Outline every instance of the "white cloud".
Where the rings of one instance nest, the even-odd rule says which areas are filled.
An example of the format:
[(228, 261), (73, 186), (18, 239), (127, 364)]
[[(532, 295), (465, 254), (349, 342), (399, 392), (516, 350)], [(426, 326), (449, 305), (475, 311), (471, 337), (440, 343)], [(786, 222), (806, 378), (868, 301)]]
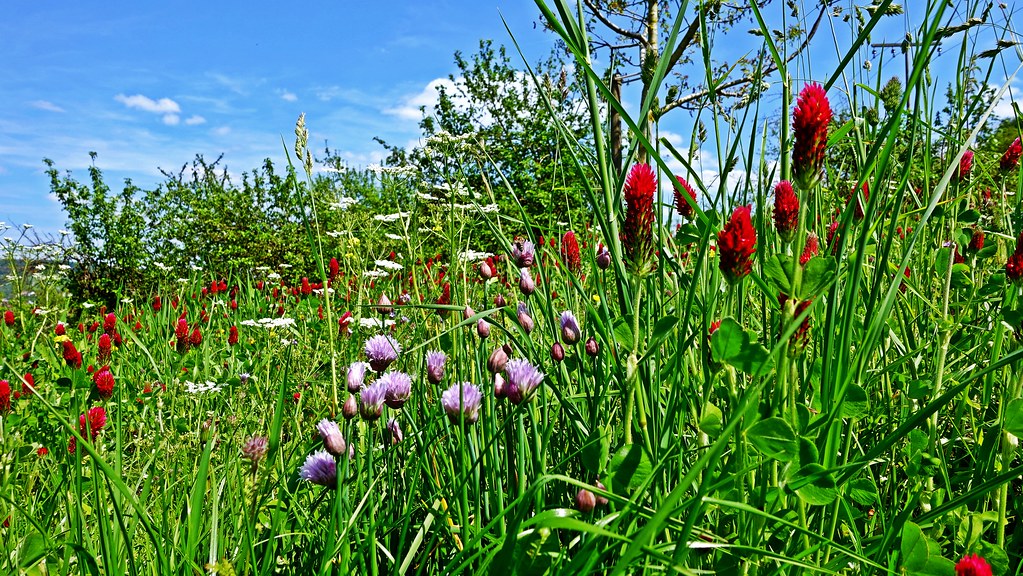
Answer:
[(219, 136), (225, 136), (231, 133), (231, 128), (227, 126), (221, 126), (213, 129), (213, 134)]
[(176, 114), (165, 114), (162, 119), (164, 124), (172, 126), (180, 123), (180, 117)]
[(203, 124), (207, 121), (205, 118), (199, 115), (193, 115), (185, 120), (185, 124), (190, 126)]
[(287, 90), (280, 91), (281, 100), (282, 99), (288, 102), (294, 102), (298, 100), (297, 95)]
[[(456, 92), (457, 84), (448, 78), (438, 78), (429, 82), (423, 90), (416, 94), (406, 97), (400, 105), (383, 109), (384, 113), (408, 120), (418, 120), (423, 116), (420, 108), (425, 106), (428, 112), (437, 103), (440, 89), (444, 88), (451, 96)], [(457, 98), (454, 103), (459, 104)]]
[(136, 108), (148, 112), (168, 115), (171, 114), (178, 114), (181, 112), (180, 107), (177, 102), (168, 98), (163, 98), (155, 100), (140, 94), (129, 96), (122, 94), (118, 94), (113, 98), (117, 101), (123, 104), (129, 108)]
[(53, 112), (59, 113), (63, 113), (66, 111), (59, 106), (51, 102), (44, 100), (38, 100), (30, 102), (30, 105), (38, 109)]

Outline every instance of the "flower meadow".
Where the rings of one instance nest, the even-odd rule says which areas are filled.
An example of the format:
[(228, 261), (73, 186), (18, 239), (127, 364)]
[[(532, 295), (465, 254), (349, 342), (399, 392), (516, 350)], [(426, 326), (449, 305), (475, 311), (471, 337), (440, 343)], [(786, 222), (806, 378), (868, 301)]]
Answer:
[[(590, 220), (564, 222), (496, 207), (517, 191), (498, 178), (466, 197), (429, 195), (346, 227), (325, 229), (323, 205), (342, 213), (353, 206), (346, 192), (292, 182), (297, 195), (334, 194), (300, 203), (311, 266), (240, 267), (222, 271), (195, 263), (177, 270), (154, 261), (160, 281), (141, 290), (123, 283), (114, 302), (74, 301), (65, 290), (74, 244), (6, 242), (8, 269), (0, 342), (0, 569), (11, 574), (897, 574), (1000, 575), (1021, 573), (1023, 462), (1017, 439), (1023, 432), (1023, 235), (1020, 127), (1016, 119), (985, 129), (998, 96), (956, 85), (949, 96), (961, 111), (933, 119), (935, 88), (926, 72), (940, 40), (971, 34), (960, 13), (933, 5), (903, 84), (882, 90), (862, 33), (827, 75), (809, 75), (803, 59), (786, 60), (763, 29), (766, 57), (778, 68), (775, 100), (759, 98), (702, 119), (713, 133), (702, 142), (722, 160), (714, 179), (644, 124), (657, 98), (647, 93), (638, 112), (625, 110), (590, 62), (590, 39), (569, 3), (537, 4), (577, 67), (592, 117), (591, 142), (573, 151)], [(615, 166), (604, 130), (609, 109), (618, 113), (630, 132), (622, 163)], [(315, 171), (303, 117), (297, 125), (293, 169), (312, 182)], [(683, 22), (676, 20), (650, 73), (658, 86)], [(858, 21), (868, 32), (887, 12), (879, 7)], [(443, 239), (441, 252), (427, 251), (419, 232)], [(476, 162), (462, 146), (444, 161)], [(1014, 39), (1008, 18), (995, 28)]]

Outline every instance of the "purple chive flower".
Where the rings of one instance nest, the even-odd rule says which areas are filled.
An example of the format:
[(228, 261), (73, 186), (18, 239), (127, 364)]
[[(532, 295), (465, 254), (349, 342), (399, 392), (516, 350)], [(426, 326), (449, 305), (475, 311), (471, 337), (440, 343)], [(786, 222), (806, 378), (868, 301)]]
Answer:
[(395, 409), (399, 409), (406, 403), (410, 396), (411, 388), (411, 379), (409, 375), (401, 372), (392, 371), (384, 374), (379, 378), (378, 382), (386, 385), (385, 402), (388, 407)]
[(515, 405), (531, 400), (536, 389), (544, 378), (544, 374), (525, 359), (512, 359), (507, 362), (505, 370), (506, 380), (504, 393)]
[(478, 421), (482, 395), (480, 389), (473, 384), (466, 382), (459, 384), (455, 384), (443, 392), (441, 396), (441, 403), (446, 413), (452, 422), (457, 425), (463, 417), (466, 424), (471, 425)]
[(428, 380), (433, 384), (437, 384), (443, 379), (446, 356), (443, 351), (430, 351), (426, 353), (427, 376)]
[(344, 403), (342, 409), (343, 416), (346, 420), (350, 420), (358, 414), (358, 406), (354, 394), (350, 394)]
[(317, 430), (321, 437), (328, 452), (333, 456), (337, 457), (345, 454), (347, 450), (347, 446), (337, 423), (328, 419), (322, 419), (316, 426)]
[(365, 353), (369, 360), (370, 367), (375, 371), (379, 373), (383, 372), (390, 364), (396, 360), (401, 351), (401, 347), (395, 339), (389, 335), (377, 335), (366, 341), (365, 348)]
[(391, 445), (396, 445), (402, 442), (403, 438), (403, 432), (397, 419), (391, 417), (387, 424), (387, 430)]
[(562, 340), (567, 344), (571, 345), (577, 343), (581, 338), (581, 330), (578, 322), (572, 311), (567, 310), (561, 313), (560, 318), (561, 332)]
[(308, 456), (300, 470), (300, 478), (316, 484), (330, 488), (336, 488), (337, 474), (336, 464), (333, 456), (323, 449)]
[(535, 326), (535, 323), (529, 312), (527, 305), (523, 302), (519, 302), (517, 310), (517, 318), (521, 326), (526, 333), (527, 334), (531, 333)]
[(520, 271), (519, 288), (523, 295), (528, 296), (534, 292), (536, 287), (534, 281), (528, 268), (521, 268)]
[(375, 421), (381, 416), (388, 389), (387, 383), (382, 378), (373, 384), (362, 389), (360, 396), (360, 401), (359, 412), (363, 419), (369, 421)]
[(362, 387), (364, 383), (366, 369), (370, 367), (368, 363), (358, 361), (352, 363), (349, 367), (347, 373), (347, 386), (349, 391), (356, 394)]
[(521, 268), (527, 268), (533, 266), (535, 255), (535, 251), (533, 243), (528, 240), (518, 240), (512, 244), (512, 256), (517, 266)]

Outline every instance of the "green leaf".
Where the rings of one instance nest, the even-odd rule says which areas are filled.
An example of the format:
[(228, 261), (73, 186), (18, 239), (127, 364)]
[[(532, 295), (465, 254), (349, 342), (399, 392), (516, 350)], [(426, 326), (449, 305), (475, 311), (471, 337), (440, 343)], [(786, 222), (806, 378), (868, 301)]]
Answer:
[(808, 464), (801, 467), (794, 473), (789, 476), (788, 481), (789, 485), (804, 502), (811, 505), (825, 505), (834, 501), (838, 495), (836, 483), (829, 471), (819, 464)]
[(994, 576), (1002, 576), (1008, 573), (1010, 567), (1009, 563), (1009, 559), (1005, 551), (1000, 547), (994, 544), (984, 541), (979, 541), (976, 546), (971, 549), (971, 553), (978, 554), (986, 560), (992, 569)]
[(661, 318), (655, 323), (653, 330), (647, 349), (647, 354), (657, 349), (664, 340), (670, 335), (672, 330), (678, 322), (678, 318), (672, 314)]
[(790, 259), (781, 254), (776, 254), (765, 261), (763, 265), (763, 274), (764, 278), (775, 292), (779, 292), (787, 294), (791, 294), (791, 281), (788, 275), (788, 271), (791, 267)]
[(868, 409), (868, 401), (866, 393), (863, 388), (855, 384), (848, 386), (841, 410), (842, 417), (847, 418), (859, 418), (866, 414)]
[(900, 550), (902, 558), (902, 564), (905, 569), (911, 571), (915, 571), (923, 569), (926, 564), (929, 555), (927, 541), (921, 529), (916, 524), (907, 521), (903, 529)]
[(592, 431), (587, 440), (586, 444), (582, 450), (582, 460), (585, 467), (592, 473), (598, 475), (603, 471), (603, 468), (608, 461), (610, 446), (610, 438), (606, 429), (598, 427)]
[(989, 258), (993, 256), (997, 253), (998, 248), (997, 244), (989, 244), (978, 251), (976, 255), (978, 259), (985, 259)]
[(610, 491), (620, 493), (633, 490), (643, 485), (651, 474), (652, 466), (641, 445), (637, 444), (625, 445), (618, 450), (612, 458), (606, 472), (605, 484)]
[(799, 454), (799, 447), (796, 436), (789, 423), (777, 416), (756, 422), (747, 432), (747, 436), (755, 449), (766, 457), (785, 462), (791, 461), (797, 458)]
[(834, 257), (830, 256), (823, 257), (819, 256), (809, 260), (804, 268), (801, 289), (800, 299), (804, 299), (815, 296), (825, 289), (827, 285), (835, 279), (838, 271), (837, 263)]
[(962, 288), (972, 286), (972, 280), (970, 276), (970, 269), (968, 265), (964, 263), (953, 264), (951, 282), (952, 288)]
[(799, 443), (799, 457), (798, 462), (803, 466), (810, 464), (819, 462), (819, 451), (814, 443), (808, 438), (800, 436), (798, 439)]
[(631, 317), (627, 316), (617, 319), (614, 323), (613, 329), (615, 340), (626, 350), (633, 350), (634, 341), (631, 325)]
[(970, 210), (965, 210), (958, 215), (958, 220), (963, 223), (974, 223), (978, 221), (980, 217), (980, 212), (974, 209), (968, 209)]
[(851, 481), (846, 487), (846, 493), (848, 497), (859, 504), (866, 506), (875, 504), (877, 500), (877, 490), (875, 485), (870, 479), (864, 478), (860, 478)]
[(767, 372), (770, 368), (767, 361), (770, 355), (767, 349), (762, 345), (754, 341), (751, 334), (743, 330), (741, 326), (732, 318), (725, 318), (712, 336), (711, 341), (712, 355), (716, 361), (726, 363), (743, 372), (752, 375), (760, 375)]
[[(549, 573), (553, 560), (560, 554), (560, 544), (556, 531), (545, 528), (541, 528), (534, 530), (527, 530), (518, 535), (513, 554), (513, 562), (511, 574), (526, 576), (538, 576)], [(496, 562), (490, 565), (490, 574), (509, 574), (509, 566)]]
[(712, 404), (708, 403), (704, 406), (704, 410), (699, 422), (699, 429), (709, 437), (714, 438), (720, 433), (723, 420), (723, 416), (721, 410)]
[(1018, 437), (1023, 436), (1023, 399), (1019, 398), (1010, 401), (1005, 410), (1003, 417), (1003, 429), (1008, 432)]
[(20, 546), (18, 563), (19, 567), (24, 569), (33, 565), (41, 559), (46, 554), (46, 540), (44, 536), (37, 532), (31, 532), (25, 539)]

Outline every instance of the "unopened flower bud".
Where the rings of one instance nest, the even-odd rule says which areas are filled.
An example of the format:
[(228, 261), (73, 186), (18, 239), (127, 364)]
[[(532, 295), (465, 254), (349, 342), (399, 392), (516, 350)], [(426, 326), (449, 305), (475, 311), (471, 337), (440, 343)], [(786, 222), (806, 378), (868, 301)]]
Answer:
[(534, 292), (536, 287), (533, 279), (528, 268), (522, 268), (520, 271), (519, 288), (523, 295), (528, 296)]
[(479, 274), (485, 281), (493, 277), (493, 270), (487, 261), (485, 261), (480, 263), (479, 268)]
[(354, 394), (350, 394), (344, 403), (342, 409), (343, 416), (346, 420), (350, 420), (358, 414), (358, 406)]
[(597, 266), (602, 270), (606, 270), (610, 266), (611, 260), (611, 256), (607, 248), (603, 248), (597, 255), (596, 260)]
[(585, 350), (588, 355), (592, 357), (596, 357), (599, 352), (599, 346), (595, 338), (591, 336), (587, 340), (585, 344)]
[(376, 307), (377, 312), (382, 315), (386, 315), (390, 314), (393, 310), (392, 304), (386, 294), (381, 294)]
[(564, 360), (565, 356), (565, 352), (563, 346), (558, 342), (556, 342), (552, 345), (550, 354), (552, 359), (556, 362), (560, 362)]
[(489, 357), (487, 365), (488, 369), (491, 373), (498, 374), (504, 371), (506, 365), (508, 360), (508, 356), (503, 347), (496, 347)]
[(490, 324), (486, 320), (481, 318), (477, 323), (477, 334), (481, 339), (485, 339), (489, 337), (491, 331)]
[(589, 513), (596, 507), (596, 500), (595, 496), (591, 491), (584, 489), (580, 489), (575, 496), (575, 504), (578, 511), (585, 513)]

